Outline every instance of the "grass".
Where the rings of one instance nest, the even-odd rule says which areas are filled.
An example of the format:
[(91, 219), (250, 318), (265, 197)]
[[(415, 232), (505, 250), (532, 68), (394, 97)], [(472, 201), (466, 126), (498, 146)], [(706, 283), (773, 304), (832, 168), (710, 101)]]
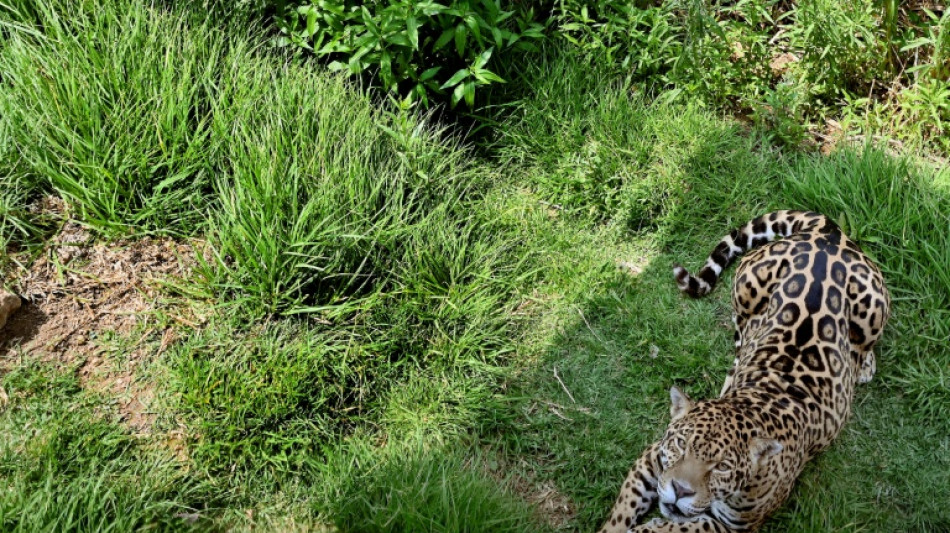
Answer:
[(115, 419), (100, 412), (106, 399), (81, 391), (74, 369), (59, 369), (45, 363), (26, 362), (3, 376), (0, 385), (9, 397), (9, 402), (0, 413), (0, 431), (5, 437), (0, 445), (0, 479), (4, 480), (4, 494), (0, 501), (0, 526), (5, 531), (129, 531), (147, 528), (163, 530), (179, 529), (183, 521), (175, 515), (194, 511), (193, 502), (212, 501), (200, 482), (187, 476), (168, 458), (153, 457), (145, 459), (145, 450)]
[(344, 481), (330, 500), (328, 515), (333, 516), (341, 531), (397, 531), (446, 532), (480, 531), (515, 532), (537, 530), (539, 526), (528, 505), (507, 490), (499, 490), (499, 481), (490, 475), (490, 465), (483, 457), (465, 452), (461, 455), (455, 450), (409, 444), (402, 448), (396, 447), (381, 451), (370, 448), (349, 449), (345, 455), (331, 458), (328, 472)]
[[(0, 245), (4, 249), (23, 242), (38, 233), (38, 229), (26, 209), (29, 193), (32, 187), (29, 179), (20, 171), (18, 159), (10, 138), (9, 124), (5, 112), (0, 119)], [(4, 261), (0, 260), (1, 267)]]
[[(190, 15), (140, 3), (96, 0), (66, 18), (62, 1), (21, 20), (32, 31), (8, 30), (1, 41), (0, 150), (0, 197), (0, 234), (16, 243), (43, 238), (28, 202), (47, 192), (62, 195), (99, 237), (156, 232), (201, 236), (209, 250), (193, 279), (169, 286), (168, 296), (207, 320), (175, 327), (177, 340), (168, 346), (139, 333), (103, 346), (107, 360), (139, 348), (149, 351), (135, 375), (156, 389), (158, 419), (150, 435), (136, 435), (120, 423), (111, 399), (82, 387), (75, 367), (11, 354), (0, 383), (9, 400), (0, 406), (0, 530), (162, 530), (539, 531), (555, 528), (534, 501), (553, 490), (575, 510), (563, 529), (590, 530), (603, 518), (630, 463), (666, 427), (667, 389), (675, 383), (697, 398), (715, 395), (731, 358), (729, 282), (700, 302), (681, 298), (670, 278), (671, 263), (699, 264), (722, 233), (771, 208), (813, 208), (834, 217), (881, 264), (894, 297), (895, 313), (879, 349), (879, 374), (857, 397), (853, 418), (836, 444), (806, 469), (791, 500), (769, 523), (768, 531), (942, 531), (950, 517), (933, 495), (948, 492), (948, 351), (950, 175), (867, 146), (824, 156), (780, 151), (765, 137), (700, 105), (631, 95), (630, 86), (565, 50), (553, 51), (509, 89), (522, 96), (497, 117), (496, 135), (475, 153), (407, 106), (379, 100), (314, 66), (261, 48), (239, 32), (214, 28)], [(166, 441), (179, 431), (187, 453), (172, 455)], [(191, 51), (170, 64), (172, 46)], [(120, 44), (100, 51), (96, 35)], [(56, 75), (29, 76), (39, 68)]]
[(3, 107), (8, 115), (9, 131), (23, 164), (23, 172), (40, 177), (44, 186), (67, 198), (85, 221), (112, 233), (123, 233), (161, 230), (181, 232), (201, 220), (197, 216), (204, 207), (212, 169), (206, 160), (206, 148), (210, 132), (206, 114), (216, 66), (223, 62), (228, 41), (216, 37), (210, 26), (190, 27), (182, 17), (150, 11), (138, 2), (87, 2), (75, 5), (54, 1), (39, 7), (38, 31), (11, 31), (0, 58), (7, 89), (3, 91)]

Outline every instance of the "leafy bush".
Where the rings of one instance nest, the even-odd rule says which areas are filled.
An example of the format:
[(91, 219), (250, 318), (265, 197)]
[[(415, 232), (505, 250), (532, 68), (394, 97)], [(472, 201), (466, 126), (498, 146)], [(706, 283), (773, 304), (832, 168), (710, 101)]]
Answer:
[(574, 1), (562, 1), (557, 12), (558, 29), (564, 39), (583, 50), (593, 62), (605, 66), (611, 66), (628, 73), (636, 81), (656, 80), (666, 82), (668, 75), (682, 55), (684, 44), (684, 29), (671, 14), (671, 8), (666, 5), (654, 7), (639, 8), (627, 1), (617, 0), (604, 0), (591, 7), (591, 2)]
[(785, 28), (789, 46), (801, 52), (800, 72), (811, 93), (828, 101), (846, 94), (865, 93), (873, 80), (883, 80), (887, 71), (886, 50), (882, 32), (880, 14), (874, 3), (861, 0), (812, 0), (800, 3), (797, 10), (789, 13), (789, 18), (794, 17)]
[(912, 141), (947, 148), (945, 128), (950, 102), (946, 84), (950, 70), (950, 11), (907, 5), (890, 0), (884, 2), (815, 0), (792, 3), (769, 0), (753, 0), (712, 4), (699, 0), (682, 0), (658, 3), (648, 2), (560, 0), (553, 11), (559, 36), (579, 50), (591, 65), (625, 79), (633, 88), (652, 94), (667, 91), (663, 98), (675, 98), (685, 93), (751, 119), (773, 139), (790, 146), (801, 146), (814, 126), (830, 116), (850, 118), (849, 125), (896, 135)]
[(534, 21), (534, 11), (530, 8), (503, 9), (501, 0), (455, 1), (443, 4), (432, 1), (395, 0), (384, 2), (357, 2), (350, 0), (320, 0), (293, 8), (281, 22), (282, 44), (292, 43), (314, 51), (317, 56), (327, 58), (331, 69), (348, 71), (353, 74), (369, 73), (376, 76), (384, 90), (404, 89), (426, 105), (432, 94), (442, 95), (449, 91), (452, 106), (464, 100), (470, 108), (474, 103), (476, 88), (504, 81), (489, 67), (499, 55), (535, 49), (534, 42), (541, 38), (543, 27)]
[(714, 11), (702, 1), (665, 2), (657, 6), (613, 0), (582, 2), (562, 1), (556, 11), (559, 31), (564, 38), (582, 51), (591, 63), (613, 71), (650, 95), (670, 88), (669, 99), (686, 92), (730, 109), (749, 109), (759, 102), (770, 81), (768, 35), (760, 29), (774, 23), (771, 13), (761, 2), (740, 2), (734, 5), (720, 6)]

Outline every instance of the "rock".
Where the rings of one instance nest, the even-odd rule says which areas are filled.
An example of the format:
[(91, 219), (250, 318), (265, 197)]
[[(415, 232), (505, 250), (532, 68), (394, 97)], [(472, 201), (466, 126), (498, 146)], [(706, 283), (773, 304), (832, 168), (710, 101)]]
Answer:
[(21, 301), (20, 297), (12, 293), (0, 289), (0, 328), (3, 328), (9, 318), (15, 311), (19, 309), (21, 305)]

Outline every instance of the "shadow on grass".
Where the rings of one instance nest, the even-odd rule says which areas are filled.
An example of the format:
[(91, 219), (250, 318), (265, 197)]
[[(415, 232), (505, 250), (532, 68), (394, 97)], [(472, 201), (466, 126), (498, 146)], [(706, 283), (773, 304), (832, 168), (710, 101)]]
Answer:
[[(759, 174), (754, 164), (735, 169), (735, 147), (722, 132), (713, 131), (693, 147), (682, 168), (686, 191), (650, 234), (634, 237), (648, 239), (659, 253), (632, 275), (611, 271), (608, 264), (576, 295), (552, 306), (558, 318), (532, 359), (510, 389), (507, 406), (490, 422), (488, 435), (494, 446), (523, 461), (524, 468), (540, 480), (551, 480), (579, 510), (571, 529), (590, 530), (600, 525), (628, 468), (650, 442), (659, 437), (668, 422), (668, 388), (675, 383), (696, 398), (715, 396), (732, 358), (730, 295), (733, 270), (727, 271), (713, 295), (695, 302), (680, 296), (669, 271), (676, 260), (689, 267), (700, 265), (717, 240), (734, 226), (773, 208), (801, 208), (821, 211), (838, 220), (881, 264), (895, 299), (895, 314), (879, 347), (879, 374), (870, 385), (858, 389), (851, 420), (833, 447), (807, 466), (790, 501), (768, 522), (767, 531), (944, 531), (950, 521), (946, 508), (934, 502), (933, 494), (950, 492), (949, 423), (934, 410), (948, 407), (945, 385), (950, 361), (946, 315), (948, 248), (950, 194), (935, 184), (943, 179), (872, 149), (789, 160), (763, 155)], [(601, 254), (601, 263), (609, 263), (611, 253), (591, 248), (575, 252)]]
[(48, 320), (47, 315), (35, 305), (28, 301), (24, 301), (20, 308), (9, 318), (7, 324), (0, 329), (0, 357), (12, 357), (19, 347), (28, 344), (37, 334), (42, 325)]

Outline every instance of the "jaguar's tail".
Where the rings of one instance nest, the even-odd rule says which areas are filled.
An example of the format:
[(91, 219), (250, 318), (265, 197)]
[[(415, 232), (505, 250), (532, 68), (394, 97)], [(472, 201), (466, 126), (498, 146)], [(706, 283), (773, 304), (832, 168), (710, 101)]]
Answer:
[(678, 264), (674, 264), (673, 273), (680, 290), (693, 298), (699, 298), (709, 293), (715, 286), (724, 270), (739, 257), (748, 251), (776, 239), (816, 229), (832, 221), (823, 215), (814, 212), (782, 210), (763, 215), (752, 220), (723, 237), (707, 259), (706, 263), (696, 276), (691, 275), (687, 270)]

